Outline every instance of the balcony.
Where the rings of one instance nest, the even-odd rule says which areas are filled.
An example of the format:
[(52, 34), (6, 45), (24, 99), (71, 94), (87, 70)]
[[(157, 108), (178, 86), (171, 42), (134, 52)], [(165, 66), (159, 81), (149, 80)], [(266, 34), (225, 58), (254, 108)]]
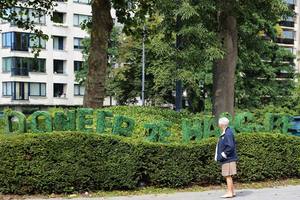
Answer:
[(277, 43), (286, 44), (294, 45), (294, 39), (286, 38), (276, 38), (276, 41)]
[(294, 28), (295, 22), (293, 21), (283, 21), (279, 22), (280, 27), (281, 26), (290, 27)]
[(11, 75), (14, 76), (29, 76), (29, 72), (28, 68), (12, 68), (11, 71)]

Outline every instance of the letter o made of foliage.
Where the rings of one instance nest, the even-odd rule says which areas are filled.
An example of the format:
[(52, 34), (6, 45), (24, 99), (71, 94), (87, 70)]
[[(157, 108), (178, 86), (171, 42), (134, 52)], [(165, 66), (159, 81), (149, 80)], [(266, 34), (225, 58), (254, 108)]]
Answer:
[[(31, 116), (31, 131), (34, 133), (48, 132), (52, 132), (52, 119), (50, 113), (45, 111), (35, 111)], [(44, 124), (40, 123), (42, 122), (37, 119), (40, 117), (45, 117)], [(44, 125), (44, 128), (41, 128), (42, 125)]]
[(8, 133), (12, 133), (13, 131), (13, 127), (12, 120), (14, 117), (18, 119), (18, 130), (15, 132), (20, 133), (25, 133), (26, 131), (26, 117), (23, 113), (16, 111), (8, 110), (4, 112), (5, 124), (5, 132)]
[(131, 136), (134, 129), (135, 123), (136, 122), (132, 119), (127, 117), (121, 116), (116, 116), (114, 122), (115, 120), (112, 133), (116, 135), (120, 135), (122, 136), (129, 137)]

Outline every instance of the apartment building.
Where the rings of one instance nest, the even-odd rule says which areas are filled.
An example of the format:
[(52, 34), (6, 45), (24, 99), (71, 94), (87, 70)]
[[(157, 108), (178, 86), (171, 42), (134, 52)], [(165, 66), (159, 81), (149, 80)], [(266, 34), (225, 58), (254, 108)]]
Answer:
[(296, 73), (297, 72), (298, 74), (300, 71), (300, 64), (298, 60), (299, 54), (300, 40), (299, 29), (300, 31), (299, 5), (299, 1), (297, 0), (283, 0), (289, 5), (290, 9), (294, 11), (294, 16), (291, 16), (279, 22), (280, 27), (281, 26), (282, 30), (282, 34), (277, 40), (278, 45), (281, 46), (290, 51), (295, 55), (295, 61), (294, 59)]
[[(37, 26), (40, 29), (50, 37), (48, 41), (36, 38), (29, 32), (18, 28), (12, 23), (2, 21), (0, 25), (1, 36), (0, 41), (1, 46), (0, 51), (1, 66), (0, 73), (0, 109), (8, 106), (17, 108), (20, 107), (29, 106), (38, 108), (52, 106), (79, 106), (83, 104), (84, 87), (75, 82), (75, 74), (82, 66), (83, 61), (82, 50), (83, 47), (82, 40), (89, 35), (80, 28), (80, 24), (91, 17), (91, 11), (90, 0), (70, 0), (66, 1), (62, 0), (58, 1), (52, 18), (49, 16), (33, 17), (29, 12), (27, 17), (32, 17)], [(43, 47), (37, 59), (35, 59), (31, 49), (37, 45)], [(109, 99), (104, 104), (110, 104)], [(112, 10), (112, 15), (115, 15)]]

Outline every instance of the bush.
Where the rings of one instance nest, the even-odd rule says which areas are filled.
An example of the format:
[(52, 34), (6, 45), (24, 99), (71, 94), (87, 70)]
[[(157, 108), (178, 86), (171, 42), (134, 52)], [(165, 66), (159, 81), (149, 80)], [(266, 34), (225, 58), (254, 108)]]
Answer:
[[(135, 189), (143, 182), (147, 185), (173, 187), (184, 186), (195, 184), (220, 183), (223, 179), (220, 174), (220, 167), (213, 161), (217, 138), (210, 138), (195, 144), (164, 144), (145, 142), (138, 142), (129, 138), (88, 133), (78, 133), (64, 132), (66, 133), (38, 134), (31, 134), (0, 136), (0, 193), (24, 194), (33, 193), (58, 193), (120, 189)], [(257, 181), (268, 179), (295, 178), (300, 177), (300, 138), (275, 134), (243, 134), (237, 135), (239, 161), (238, 166), (238, 180), (242, 182)]]
[(84, 191), (100, 189), (131, 189), (136, 187), (137, 183), (137, 175), (139, 164), (134, 146), (119, 139), (112, 137), (100, 137), (94, 134), (72, 133), (56, 133), (54, 134), (42, 134), (38, 135), (30, 134), (11, 136), (7, 137), (1, 136), (0, 149), (0, 192), (5, 193), (27, 194), (28, 193), (60, 193), (78, 191)]

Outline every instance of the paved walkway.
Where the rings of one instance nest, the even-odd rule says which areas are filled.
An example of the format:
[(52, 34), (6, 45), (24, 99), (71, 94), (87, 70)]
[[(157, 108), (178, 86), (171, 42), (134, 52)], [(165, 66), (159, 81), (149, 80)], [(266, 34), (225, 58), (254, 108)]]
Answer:
[[(237, 190), (237, 197), (233, 200), (242, 200), (240, 199), (247, 200), (300, 200), (300, 185), (298, 186), (293, 186), (273, 188), (259, 189), (258, 190), (252, 189)], [(152, 195), (137, 196), (123, 197), (110, 197), (88, 198), (76, 198), (71, 200), (216, 200), (221, 199), (220, 197), (224, 191), (208, 191), (206, 192), (198, 192), (176, 193), (172, 194)], [(60, 198), (50, 199), (53, 200), (64, 200)]]

